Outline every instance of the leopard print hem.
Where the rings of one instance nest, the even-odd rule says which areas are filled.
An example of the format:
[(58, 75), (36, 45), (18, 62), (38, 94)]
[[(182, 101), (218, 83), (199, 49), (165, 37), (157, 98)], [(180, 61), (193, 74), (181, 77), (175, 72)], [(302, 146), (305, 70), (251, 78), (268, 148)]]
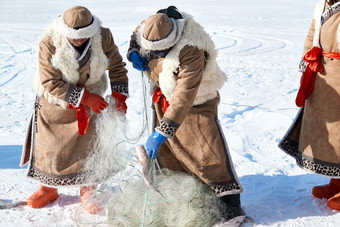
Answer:
[(86, 175), (83, 173), (75, 174), (64, 176), (55, 176), (47, 174), (37, 168), (33, 166), (31, 166), (28, 173), (28, 177), (31, 177), (41, 182), (42, 184), (47, 185), (54, 187), (65, 186), (78, 186), (85, 185), (90, 183), (92, 184), (95, 182), (90, 182), (86, 181)]
[(242, 190), (239, 184), (235, 182), (231, 183), (225, 184), (210, 184), (209, 186), (212, 191), (213, 191), (216, 196), (222, 196), (228, 194), (233, 194), (237, 192), (238, 193), (242, 192)]
[(286, 139), (279, 144), (280, 148), (289, 155), (296, 159), (297, 165), (302, 168), (308, 171), (318, 174), (331, 177), (340, 177), (340, 165), (319, 160), (317, 160), (302, 154), (298, 149), (298, 144), (293, 142)]

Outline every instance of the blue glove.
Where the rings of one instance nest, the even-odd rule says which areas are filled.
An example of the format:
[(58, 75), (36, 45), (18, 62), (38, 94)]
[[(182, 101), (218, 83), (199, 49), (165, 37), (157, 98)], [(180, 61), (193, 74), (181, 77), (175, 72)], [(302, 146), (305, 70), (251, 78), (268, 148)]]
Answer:
[(140, 71), (144, 71), (149, 70), (149, 67), (145, 66), (146, 62), (146, 58), (144, 56), (143, 59), (137, 51), (133, 51), (130, 55), (130, 58), (134, 68)]
[(159, 148), (164, 142), (167, 138), (156, 131), (153, 132), (153, 133), (148, 139), (145, 145), (149, 159), (155, 159), (157, 153)]

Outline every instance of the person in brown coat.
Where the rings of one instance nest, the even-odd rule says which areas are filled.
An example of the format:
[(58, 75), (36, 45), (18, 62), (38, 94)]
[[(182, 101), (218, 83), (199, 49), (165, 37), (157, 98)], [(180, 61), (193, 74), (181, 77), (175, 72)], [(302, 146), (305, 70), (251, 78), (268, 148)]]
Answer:
[(313, 20), (308, 34), (305, 40), (303, 58), (300, 64), (300, 68), (302, 72), (301, 85), (296, 100), (297, 106), (302, 107), (292, 125), (280, 143), (279, 147), (296, 159), (298, 165), (304, 169), (330, 178), (330, 184), (313, 187), (312, 194), (319, 199), (325, 198), (328, 200), (327, 205), (330, 209), (340, 210), (340, 82), (339, 78), (340, 66), (340, 2), (336, 0), (321, 0), (316, 6)]
[(152, 82), (153, 103), (155, 114), (154, 122), (155, 130), (146, 142), (145, 146), (149, 159), (156, 159), (158, 166), (172, 170), (192, 173), (209, 186), (213, 192), (225, 202), (234, 208), (234, 216), (241, 215), (240, 194), (243, 190), (234, 169), (226, 141), (217, 117), (220, 98), (218, 90), (222, 87), (227, 77), (219, 68), (216, 61), (217, 53), (213, 42), (210, 37), (198, 23), (189, 14), (179, 11), (175, 6), (171, 6), (166, 9), (162, 9), (142, 22), (132, 34), (127, 56), (135, 68), (145, 72)]
[[(108, 105), (103, 96), (109, 85), (115, 100), (116, 109), (125, 113), (127, 108), (125, 102), (128, 95), (128, 85), (127, 70), (109, 29), (101, 27), (99, 19), (93, 15), (88, 9), (82, 6), (74, 6), (55, 19), (51, 25), (43, 32), (39, 45), (39, 59), (38, 70), (34, 82), (37, 95), (34, 112), (29, 127), (21, 161), (21, 167), (29, 162), (28, 176), (39, 181), (41, 184), (38, 190), (27, 200), (27, 204), (34, 208), (40, 208), (57, 199), (58, 195), (57, 187), (64, 186), (80, 186), (81, 203), (84, 203), (99, 182), (89, 182), (84, 167), (85, 160), (91, 152), (91, 140), (94, 136), (96, 118)], [(86, 209), (94, 208), (90, 212), (95, 213), (99, 211), (98, 204), (90, 204)], [(104, 73), (108, 70), (108, 75)]]

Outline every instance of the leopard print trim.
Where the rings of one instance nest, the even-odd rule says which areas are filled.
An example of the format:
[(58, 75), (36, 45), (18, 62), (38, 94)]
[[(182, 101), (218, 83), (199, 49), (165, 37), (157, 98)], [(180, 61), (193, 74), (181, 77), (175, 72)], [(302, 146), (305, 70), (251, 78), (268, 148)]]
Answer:
[(308, 62), (303, 59), (302, 58), (299, 64), (299, 71), (301, 72), (305, 72), (306, 69), (308, 65)]
[(327, 165), (317, 163), (313, 160), (309, 160), (309, 159), (305, 157), (301, 157), (301, 158), (296, 160), (298, 165), (302, 168), (313, 172), (319, 174), (332, 177), (340, 177), (340, 169), (339, 167), (331, 166), (325, 166)]
[(310, 157), (308, 157), (302, 154), (301, 153), (298, 149), (298, 144), (295, 142), (287, 140), (289, 139), (284, 139), (279, 145), (280, 148), (284, 151), (291, 156), (296, 159), (297, 165), (306, 170), (318, 174), (331, 177), (340, 177), (340, 169), (339, 165), (334, 164), (314, 159)]
[(159, 126), (157, 126), (155, 130), (159, 133), (169, 138), (173, 139), (174, 136), (179, 127), (179, 124), (167, 118), (163, 117), (161, 121)]
[(82, 90), (83, 88), (73, 85), (70, 85), (70, 86), (65, 97), (64, 101), (65, 101), (70, 104), (76, 106), (78, 106), (80, 102), (80, 100), (82, 96)]
[(292, 141), (288, 141), (288, 139), (284, 139), (284, 140), (280, 142), (279, 147), (285, 152), (289, 155), (295, 158), (296, 156), (297, 158), (299, 153), (298, 148), (298, 144), (296, 142)]
[(215, 184), (209, 184), (210, 189), (214, 192), (215, 195), (219, 197), (222, 196), (229, 194), (233, 194), (237, 192), (240, 193), (242, 191), (240, 185), (236, 182), (232, 182), (234, 183)]
[(112, 93), (114, 91), (116, 91), (122, 94), (126, 94), (127, 96), (128, 92), (128, 84), (129, 83), (120, 81), (118, 82), (112, 82), (111, 85), (111, 89)]
[(78, 186), (91, 183), (86, 181), (86, 177), (84, 173), (68, 175), (66, 176), (62, 176), (58, 177), (47, 174), (40, 170), (36, 167), (35, 166), (31, 166), (28, 173), (28, 177), (31, 177), (39, 181), (43, 184), (56, 187), (59, 186)]

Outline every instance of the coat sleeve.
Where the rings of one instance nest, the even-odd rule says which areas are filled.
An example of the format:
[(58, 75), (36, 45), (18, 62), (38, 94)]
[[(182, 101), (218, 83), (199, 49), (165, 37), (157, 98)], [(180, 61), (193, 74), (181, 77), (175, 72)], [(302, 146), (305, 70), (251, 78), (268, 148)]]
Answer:
[(130, 56), (131, 53), (135, 51), (139, 52), (140, 51), (140, 47), (137, 42), (137, 38), (136, 34), (137, 30), (141, 28), (141, 26), (144, 22), (144, 20), (143, 20), (140, 25), (138, 25), (134, 32), (132, 34), (130, 38), (130, 43), (129, 48), (127, 52), (127, 58), (130, 62), (131, 61)]
[(114, 40), (111, 31), (107, 28), (102, 28), (102, 44), (104, 52), (107, 57), (109, 61), (109, 65), (108, 67), (109, 73), (109, 77), (112, 91), (116, 91), (125, 95), (128, 95), (128, 79), (127, 75), (126, 64), (123, 60), (118, 48), (114, 42)]
[(172, 138), (183, 121), (189, 111), (192, 107), (198, 91), (202, 78), (205, 65), (205, 60), (204, 51), (198, 49), (192, 46), (185, 46), (180, 53), (180, 68), (176, 80), (176, 85), (171, 99), (170, 104), (159, 125), (156, 129), (158, 132), (170, 138)]
[(79, 105), (80, 99), (82, 95), (82, 88), (76, 86), (68, 83), (63, 80), (62, 77), (61, 71), (53, 67), (51, 61), (52, 57), (55, 53), (55, 47), (53, 46), (51, 38), (48, 37), (40, 41), (39, 46), (39, 60), (38, 58), (39, 75), (41, 84), (48, 93), (55, 97), (73, 105)]

